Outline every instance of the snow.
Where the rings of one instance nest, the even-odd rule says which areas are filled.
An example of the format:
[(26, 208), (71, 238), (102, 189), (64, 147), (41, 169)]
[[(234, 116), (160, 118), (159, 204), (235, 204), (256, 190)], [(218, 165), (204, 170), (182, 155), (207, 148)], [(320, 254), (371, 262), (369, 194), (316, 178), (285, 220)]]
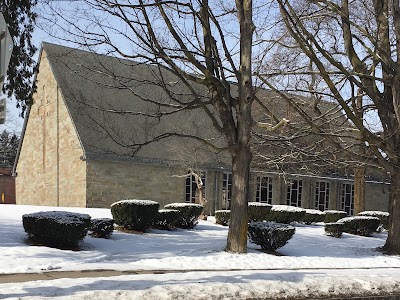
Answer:
[(324, 215), (325, 213), (319, 210), (307, 209), (305, 209), (306, 213), (316, 215)]
[(76, 223), (77, 222), (83, 223), (84, 220), (89, 220), (91, 217), (87, 214), (73, 213), (65, 211), (45, 211), (43, 212), (39, 212), (27, 214), (25, 214), (21, 217), (25, 218), (46, 219), (51, 219), (55, 221), (60, 224), (69, 224), (72, 222)]
[(389, 213), (388, 212), (378, 211), (364, 211), (357, 214), (360, 216), (374, 216), (389, 217)]
[(354, 220), (376, 220), (380, 221), (380, 219), (376, 217), (368, 216), (355, 216), (351, 217), (346, 217), (338, 220), (337, 223), (348, 223), (353, 221)]
[(112, 206), (120, 204), (127, 204), (144, 205), (158, 205), (158, 202), (157, 202), (150, 200), (146, 200), (130, 199), (126, 199), (128, 200), (123, 200), (116, 202), (111, 205)]
[[(209, 221), (202, 221), (192, 230), (161, 231), (153, 230), (145, 234), (131, 234), (115, 231), (110, 239), (101, 239), (87, 236), (82, 244), (82, 251), (70, 251), (24, 244), (27, 235), (22, 228), (22, 215), (39, 211), (67, 211), (89, 214), (93, 218), (111, 218), (110, 209), (63, 208), (7, 205), (0, 205), (0, 299), (214, 299), (239, 299), (268, 297), (272, 299), (283, 299), (292, 297), (315, 298), (327, 296), (378, 294), (400, 292), (400, 257), (384, 255), (375, 249), (384, 245), (387, 233), (376, 233), (371, 237), (362, 237), (344, 233), (341, 238), (333, 238), (325, 235), (323, 224), (304, 225), (295, 224), (296, 233), (286, 245), (278, 250), (283, 256), (277, 256), (259, 251), (260, 247), (250, 242), (247, 255), (224, 252), (228, 228)], [(13, 283), (2, 283), (2, 274), (25, 273), (39, 273), (80, 270), (104, 270), (141, 271), (147, 274), (113, 276), (90, 278), (66, 278)]]
[(168, 204), (164, 207), (168, 209), (170, 208), (179, 207), (200, 207), (202, 208), (203, 206), (199, 204), (189, 203), (171, 203), (173, 204)]
[(304, 209), (292, 206), (282, 205), (273, 205), (271, 211), (289, 212), (301, 212), (305, 211)]
[(267, 207), (272, 207), (272, 205), (266, 203), (256, 202), (249, 202), (248, 205), (251, 206)]

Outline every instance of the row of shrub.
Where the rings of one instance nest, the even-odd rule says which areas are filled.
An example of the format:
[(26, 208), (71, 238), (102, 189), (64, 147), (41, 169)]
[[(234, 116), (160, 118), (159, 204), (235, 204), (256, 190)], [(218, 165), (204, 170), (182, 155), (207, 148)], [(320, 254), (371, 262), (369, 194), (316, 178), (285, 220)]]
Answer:
[(380, 219), (376, 217), (364, 216), (355, 216), (353, 217), (349, 217), (343, 218), (335, 222), (325, 224), (325, 231), (327, 235), (339, 238), (342, 234), (344, 232), (357, 235), (366, 236), (371, 236), (373, 232), (376, 232), (381, 223)]
[[(310, 224), (318, 222), (325, 222), (327, 223), (334, 222), (342, 218), (347, 216), (346, 212), (330, 210), (322, 212), (318, 210), (306, 209), (291, 206), (281, 205), (273, 205), (255, 202), (250, 202), (248, 205), (248, 216), (249, 222), (253, 221), (272, 221), (287, 224), (294, 222), (302, 222), (306, 224)], [(229, 224), (230, 210), (216, 210), (215, 215), (216, 223), (226, 226)]]

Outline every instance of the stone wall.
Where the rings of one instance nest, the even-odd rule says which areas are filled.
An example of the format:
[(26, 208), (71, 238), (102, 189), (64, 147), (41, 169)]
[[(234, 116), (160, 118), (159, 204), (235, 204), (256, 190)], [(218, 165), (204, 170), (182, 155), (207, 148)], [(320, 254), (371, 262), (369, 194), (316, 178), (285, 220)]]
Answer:
[(34, 95), (31, 107), (16, 171), (16, 198), (17, 204), (45, 205), (54, 206), (79, 206), (84, 207), (86, 203), (86, 164), (79, 158), (84, 155), (74, 127), (62, 97), (62, 92), (58, 87), (44, 50), (41, 57), (39, 72), (37, 78), (37, 91)]
[(87, 203), (88, 207), (109, 207), (114, 202), (125, 199), (142, 199), (153, 200), (159, 202), (161, 207), (169, 203), (178, 202), (184, 202), (185, 196), (185, 178), (180, 176), (186, 174), (184, 170), (178, 168), (139, 164), (120, 161), (107, 161), (87, 160)]

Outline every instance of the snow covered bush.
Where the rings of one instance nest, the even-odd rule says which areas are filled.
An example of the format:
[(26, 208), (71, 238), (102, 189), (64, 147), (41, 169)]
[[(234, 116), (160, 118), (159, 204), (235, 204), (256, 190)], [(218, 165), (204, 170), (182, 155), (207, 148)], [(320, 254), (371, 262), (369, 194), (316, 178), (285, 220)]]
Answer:
[(24, 230), (33, 241), (47, 246), (65, 249), (75, 249), (78, 245), (85, 237), (91, 225), (90, 221), (91, 217), (89, 215), (63, 211), (47, 211), (43, 212), (39, 212), (28, 214), (22, 216)]
[(137, 200), (123, 200), (116, 202), (111, 205), (111, 212), (115, 223), (127, 229), (132, 230), (140, 231), (144, 232), (146, 229), (150, 228), (154, 221), (157, 217), (159, 207), (159, 203), (154, 201), (148, 200)]
[(268, 216), (269, 213), (272, 207), (272, 205), (264, 203), (256, 202), (249, 202), (248, 205), (248, 217), (249, 221), (262, 221), (267, 220)]
[(358, 213), (358, 216), (366, 216), (375, 217), (379, 218), (381, 222), (380, 225), (382, 227), (387, 230), (388, 228), (388, 224), (389, 214), (388, 212), (376, 211), (366, 211)]
[(276, 223), (272, 222), (250, 222), (248, 228), (248, 236), (251, 241), (256, 244), (261, 246), (262, 250), (269, 250), (273, 251), (283, 246), (291, 239), (295, 232), (295, 228), (289, 225)]
[(181, 216), (180, 212), (179, 210), (169, 209), (162, 209), (158, 211), (158, 214), (153, 226), (154, 227), (160, 229), (167, 230), (171, 230), (175, 229), (176, 224), (180, 218)]
[(380, 219), (376, 217), (356, 216), (354, 217), (349, 217), (343, 218), (337, 221), (337, 223), (343, 224), (343, 231), (349, 233), (364, 236), (370, 236), (372, 233), (376, 231), (380, 223)]
[(336, 238), (340, 238), (342, 236), (343, 230), (343, 224), (334, 222), (330, 223), (325, 223), (325, 231), (326, 235), (331, 236)]
[(99, 218), (97, 219), (92, 219), (91, 222), (91, 227), (89, 230), (89, 235), (94, 237), (101, 238), (108, 238), (112, 235), (114, 228), (114, 220), (109, 218)]
[(347, 215), (347, 213), (343, 211), (331, 210), (327, 210), (323, 212), (325, 213), (324, 223), (331, 223), (336, 222), (340, 219), (345, 218)]
[(171, 203), (173, 204), (168, 204), (163, 208), (168, 209), (178, 210), (180, 213), (180, 217), (176, 224), (177, 227), (188, 229), (192, 229), (193, 228), (197, 225), (199, 216), (201, 215), (203, 210), (203, 206), (198, 204), (186, 203)]
[(220, 224), (221, 225), (226, 226), (229, 224), (230, 214), (230, 210), (219, 210), (215, 211), (215, 220), (216, 224)]
[(288, 224), (292, 222), (302, 222), (303, 219), (305, 214), (305, 210), (301, 208), (291, 206), (283, 205), (273, 205), (268, 216), (268, 221), (273, 221), (279, 223), (283, 223)]
[(305, 214), (303, 218), (303, 222), (308, 225), (314, 223), (320, 222), (324, 222), (325, 216), (324, 212), (322, 212), (319, 210), (305, 209)]

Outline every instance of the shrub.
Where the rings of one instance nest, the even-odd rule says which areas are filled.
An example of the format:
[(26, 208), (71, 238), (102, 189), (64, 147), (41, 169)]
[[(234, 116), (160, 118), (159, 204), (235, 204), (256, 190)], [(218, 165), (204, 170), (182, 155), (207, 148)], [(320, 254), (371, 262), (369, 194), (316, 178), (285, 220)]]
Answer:
[(334, 222), (330, 223), (326, 223), (325, 226), (325, 231), (326, 235), (331, 236), (336, 238), (340, 238), (342, 236), (343, 230), (343, 224)]
[(171, 203), (173, 204), (169, 204), (164, 207), (165, 209), (169, 209), (178, 210), (181, 214), (179, 219), (176, 224), (177, 227), (188, 229), (192, 229), (193, 228), (197, 225), (199, 216), (201, 215), (203, 210), (203, 206), (198, 204), (186, 203)]
[(215, 220), (216, 224), (220, 224), (221, 225), (226, 226), (229, 224), (230, 214), (230, 210), (219, 210), (215, 211)]
[(269, 213), (272, 207), (272, 205), (264, 203), (256, 202), (249, 202), (248, 205), (248, 217), (249, 221), (262, 221), (267, 220), (268, 216)]
[(303, 221), (304, 223), (309, 225), (310, 224), (320, 222), (324, 222), (325, 216), (325, 214), (319, 210), (305, 209), (305, 214), (303, 217)]
[(282, 224), (271, 222), (250, 222), (248, 229), (248, 235), (250, 240), (254, 243), (261, 246), (262, 250), (271, 250), (273, 251), (283, 246), (291, 239), (295, 232), (295, 228), (289, 225)]
[(44, 212), (40, 212), (22, 215), (24, 229), (32, 240), (36, 242), (47, 246), (66, 249), (73, 249), (77, 247), (80, 241), (82, 241), (91, 225), (90, 221), (91, 217), (89, 215), (63, 211), (48, 211)]
[(324, 210), (325, 215), (324, 222), (326, 223), (330, 223), (337, 222), (338, 220), (343, 218), (347, 216), (347, 213), (343, 211), (331, 210), (326, 210), (325, 212)]
[(180, 212), (179, 210), (167, 209), (163, 209), (158, 211), (158, 214), (153, 226), (156, 228), (166, 230), (171, 230), (175, 229), (176, 224), (180, 218), (181, 216)]
[(268, 216), (268, 221), (274, 221), (278, 223), (283, 223), (288, 224), (292, 222), (301, 222), (303, 219), (305, 214), (305, 210), (301, 208), (291, 206), (283, 205), (273, 205), (273, 206)]
[(337, 221), (337, 223), (343, 224), (343, 231), (349, 233), (364, 236), (369, 236), (374, 232), (375, 232), (378, 227), (380, 223), (380, 219), (375, 217), (357, 216), (353, 217), (349, 217), (343, 218)]
[(388, 212), (376, 211), (366, 211), (358, 213), (358, 216), (365, 216), (376, 217), (380, 219), (380, 226), (387, 230), (388, 228), (388, 224), (389, 214)]
[(91, 222), (90, 235), (94, 237), (101, 238), (108, 238), (112, 235), (114, 228), (114, 220), (109, 218), (99, 218), (97, 219), (92, 219)]
[(150, 228), (156, 218), (158, 213), (159, 203), (154, 201), (146, 200), (124, 200), (113, 203), (111, 206), (111, 211), (113, 218), (117, 224), (129, 230), (144, 231), (149, 228)]

